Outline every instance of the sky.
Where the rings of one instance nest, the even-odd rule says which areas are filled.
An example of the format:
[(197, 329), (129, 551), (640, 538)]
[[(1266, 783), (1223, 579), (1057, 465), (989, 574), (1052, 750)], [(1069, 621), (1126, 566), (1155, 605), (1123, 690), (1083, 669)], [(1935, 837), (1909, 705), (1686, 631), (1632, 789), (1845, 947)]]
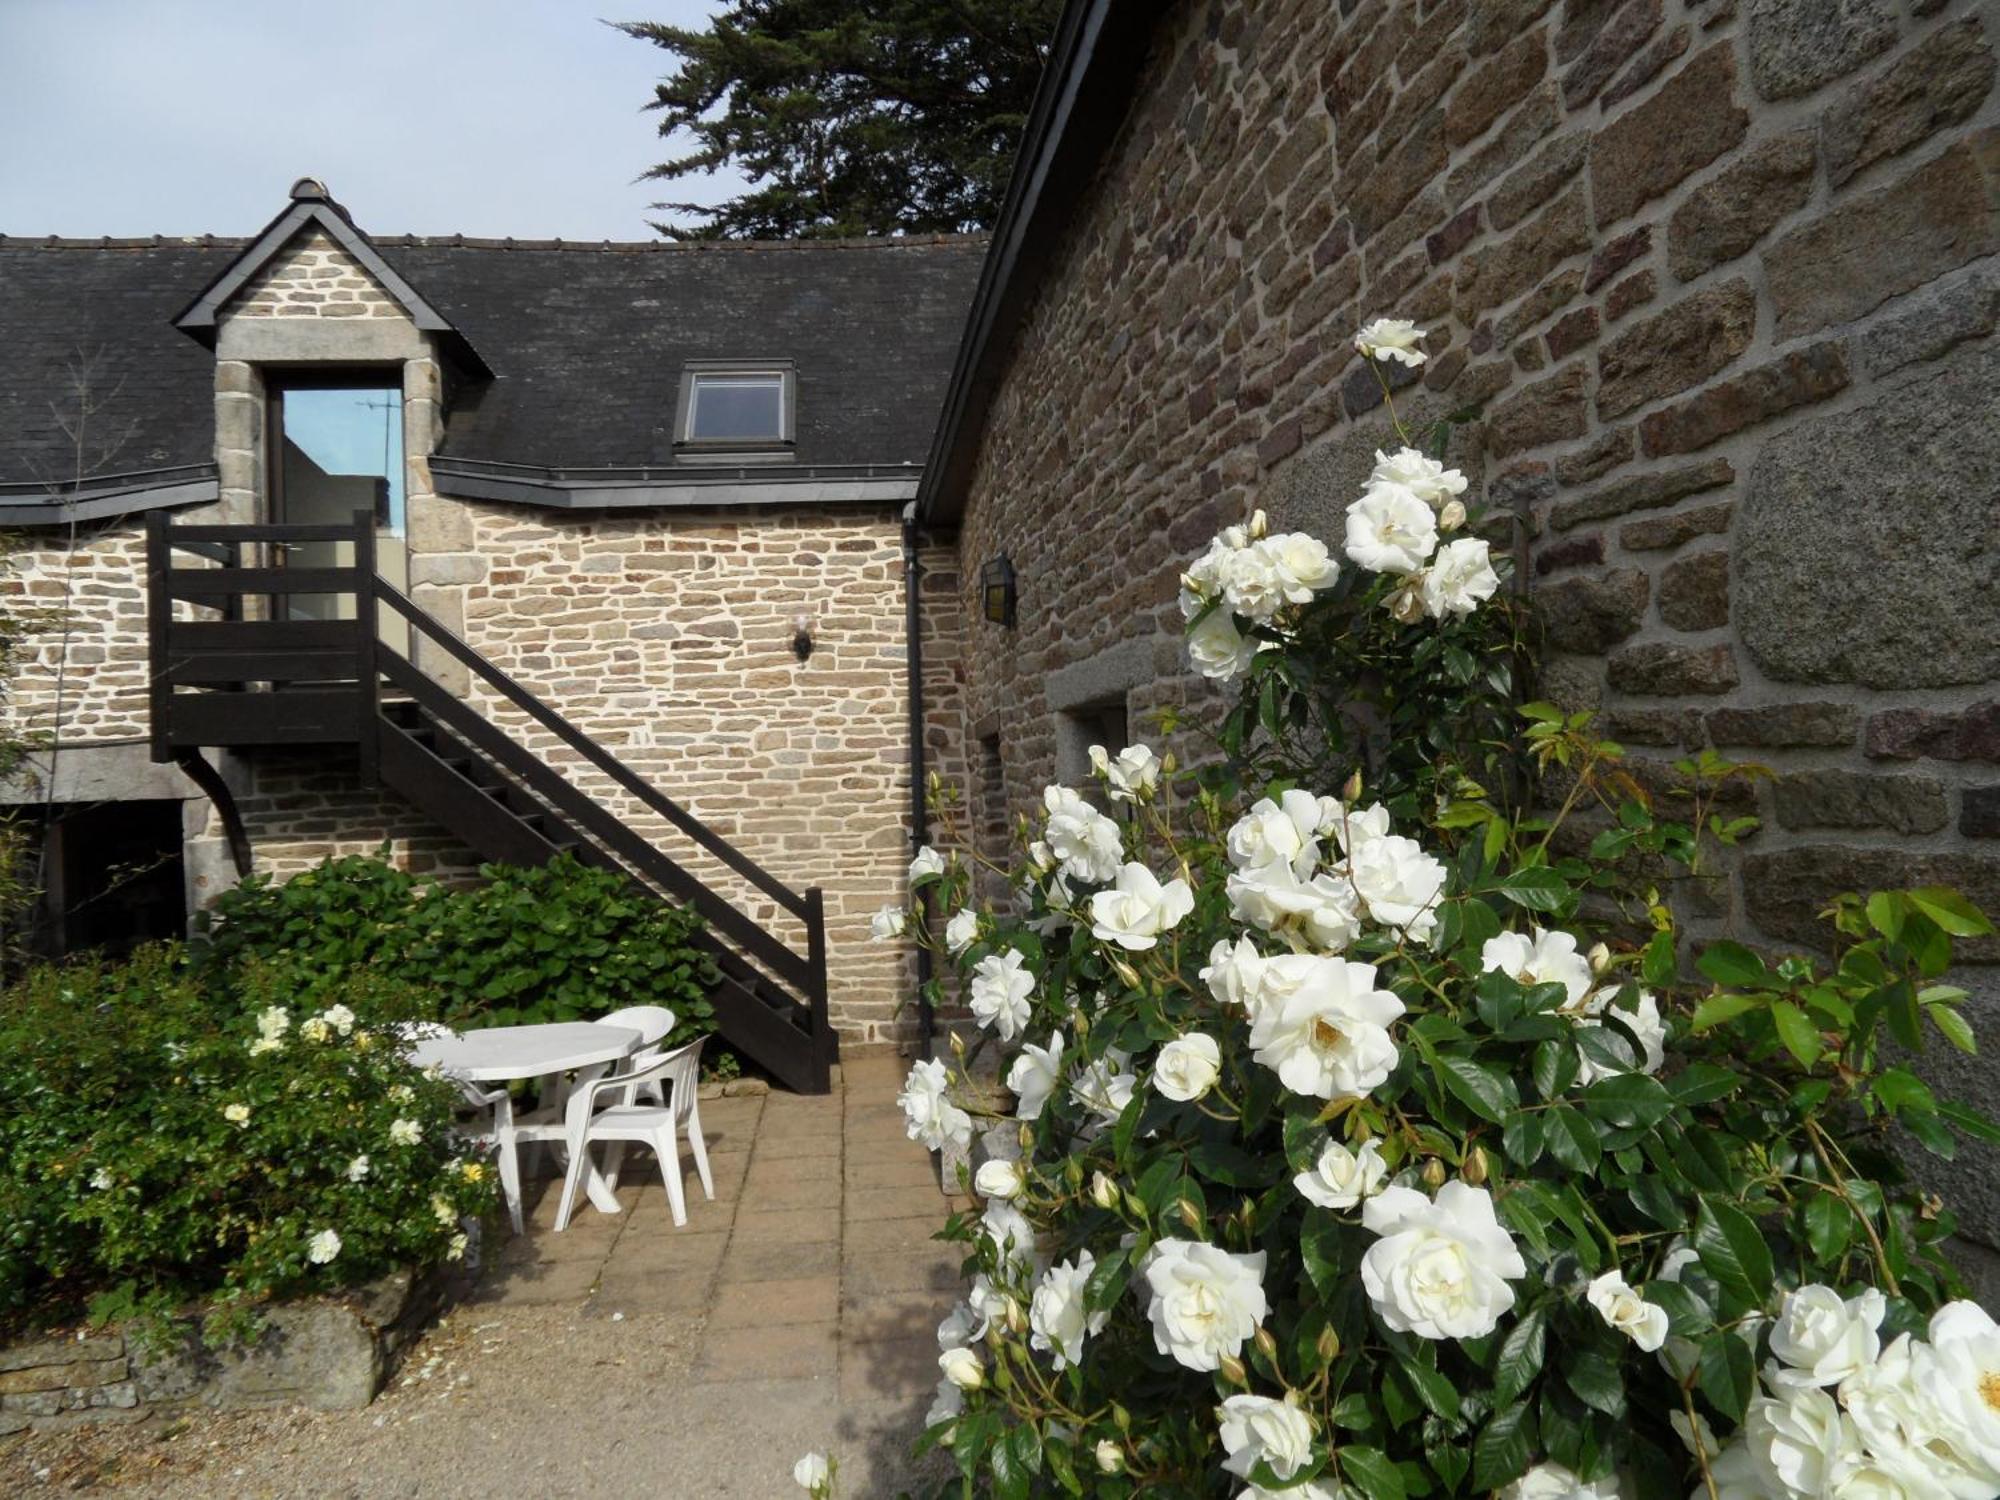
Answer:
[(644, 108), (672, 58), (601, 23), (600, 17), (701, 25), (720, 0), (0, 0), (0, 179), (0, 234), (114, 236), (253, 233), (283, 208), (291, 182), (303, 175), (320, 177), (366, 232), (650, 240), (648, 205), (665, 196), (712, 201), (732, 195), (741, 181), (722, 177), (669, 184), (635, 182), (646, 168), (675, 153)]

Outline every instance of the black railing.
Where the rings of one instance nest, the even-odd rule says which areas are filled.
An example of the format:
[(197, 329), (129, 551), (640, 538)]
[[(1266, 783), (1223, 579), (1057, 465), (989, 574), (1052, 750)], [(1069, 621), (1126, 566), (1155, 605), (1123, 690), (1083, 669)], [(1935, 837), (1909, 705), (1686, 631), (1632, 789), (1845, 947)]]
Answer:
[[(698, 911), (716, 937), (789, 989), (806, 1007), (822, 1073), (833, 1048), (828, 1016), (823, 892), (795, 890), (659, 789), (377, 574), (373, 517), (363, 510), (349, 525), (170, 526), (160, 511), (147, 518), (152, 759), (167, 762), (191, 746), (353, 743), (368, 778), (379, 774), (385, 736), (403, 732), (383, 714), (383, 684), (551, 808), (582, 839), (587, 839), (644, 884)], [(422, 670), (381, 631), (384, 611), (453, 661), (701, 850), (804, 926), (803, 953), (632, 829), (628, 823)], [(288, 547), (347, 543), (353, 561), (291, 567), (269, 560)], [(352, 600), (345, 618), (291, 618), (291, 601), (306, 595)], [(176, 552), (201, 560), (194, 566), (176, 565)], [(176, 604), (207, 615), (184, 618)]]

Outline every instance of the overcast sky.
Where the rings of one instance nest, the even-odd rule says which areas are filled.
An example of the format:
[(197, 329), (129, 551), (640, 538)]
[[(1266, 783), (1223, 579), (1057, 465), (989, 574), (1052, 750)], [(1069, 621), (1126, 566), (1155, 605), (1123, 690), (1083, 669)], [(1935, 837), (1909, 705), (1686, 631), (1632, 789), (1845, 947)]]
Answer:
[(646, 105), (670, 55), (600, 24), (600, 17), (702, 24), (720, 0), (0, 0), (0, 226), (0, 234), (250, 234), (278, 212), (295, 177), (318, 175), (368, 232), (595, 239), (651, 239), (646, 206), (665, 195), (711, 201), (734, 191), (725, 179), (635, 184), (639, 174), (671, 153)]

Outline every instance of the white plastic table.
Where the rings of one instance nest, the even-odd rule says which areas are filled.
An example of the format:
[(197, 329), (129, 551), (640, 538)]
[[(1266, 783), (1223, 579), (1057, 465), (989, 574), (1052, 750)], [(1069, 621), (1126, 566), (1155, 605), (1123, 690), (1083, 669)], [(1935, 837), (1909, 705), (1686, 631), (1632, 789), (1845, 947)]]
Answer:
[[(600, 1077), (616, 1062), (637, 1050), (643, 1038), (637, 1030), (590, 1021), (483, 1028), (425, 1039), (410, 1046), (406, 1055), (418, 1067), (433, 1067), (473, 1082), (491, 1083), (558, 1076), (574, 1071), (577, 1076), (570, 1098), (572, 1105), (586, 1105), (588, 1096), (581, 1086)], [(607, 1215), (621, 1212), (619, 1203), (593, 1163), (586, 1179), (586, 1190), (593, 1205)], [(559, 1127), (546, 1127), (550, 1139), (559, 1139)]]

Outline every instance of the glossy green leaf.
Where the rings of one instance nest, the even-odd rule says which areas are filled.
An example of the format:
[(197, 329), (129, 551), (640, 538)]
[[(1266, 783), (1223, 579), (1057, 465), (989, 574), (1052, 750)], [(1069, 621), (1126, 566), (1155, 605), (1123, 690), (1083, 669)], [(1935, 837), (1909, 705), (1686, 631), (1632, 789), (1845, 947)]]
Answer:
[(1754, 952), (1740, 944), (1724, 940), (1708, 944), (1696, 959), (1696, 968), (1704, 975), (1719, 985), (1736, 988), (1761, 989), (1770, 987), (1773, 979), (1763, 962)]
[(1740, 1422), (1757, 1385), (1753, 1355), (1745, 1341), (1734, 1331), (1718, 1329), (1702, 1341), (1697, 1364), (1697, 1384), (1703, 1395), (1731, 1422)]
[(1818, 1029), (1797, 1005), (1785, 1000), (1778, 1000), (1772, 1003), (1771, 1014), (1780, 1039), (1790, 1054), (1803, 1067), (1810, 1068), (1818, 1061), (1823, 1050), (1823, 1040)]
[(1736, 1206), (1711, 1198), (1703, 1200), (1692, 1243), (1704, 1269), (1739, 1307), (1762, 1307), (1773, 1286), (1773, 1262), (1769, 1247), (1756, 1223)]
[(1992, 924), (1978, 908), (1958, 891), (1942, 887), (1926, 887), (1908, 891), (1909, 902), (1949, 935), (1956, 937), (1980, 937), (1992, 933)]
[(1529, 1407), (1523, 1403), (1505, 1407), (1494, 1414), (1480, 1431), (1473, 1444), (1472, 1486), (1477, 1492), (1497, 1489), (1515, 1479), (1527, 1468), (1532, 1456), (1536, 1430)]
[(1466, 1107), (1481, 1118), (1496, 1124), (1503, 1122), (1509, 1112), (1519, 1105), (1518, 1092), (1511, 1078), (1470, 1058), (1454, 1054), (1440, 1053), (1435, 1059), (1435, 1067), (1445, 1088)]
[(1542, 912), (1559, 912), (1569, 900), (1570, 892), (1568, 882), (1552, 869), (1538, 866), (1515, 871), (1495, 883), (1494, 889), (1508, 900), (1531, 911)]
[(1544, 1365), (1547, 1319), (1544, 1307), (1537, 1306), (1522, 1314), (1500, 1344), (1493, 1367), (1495, 1385), (1494, 1400), (1502, 1403), (1511, 1402), (1528, 1389), (1540, 1374)]
[(1378, 1449), (1366, 1446), (1344, 1445), (1336, 1450), (1335, 1458), (1343, 1479), (1358, 1488), (1371, 1500), (1404, 1500), (1407, 1492), (1401, 1474), (1393, 1462)]

